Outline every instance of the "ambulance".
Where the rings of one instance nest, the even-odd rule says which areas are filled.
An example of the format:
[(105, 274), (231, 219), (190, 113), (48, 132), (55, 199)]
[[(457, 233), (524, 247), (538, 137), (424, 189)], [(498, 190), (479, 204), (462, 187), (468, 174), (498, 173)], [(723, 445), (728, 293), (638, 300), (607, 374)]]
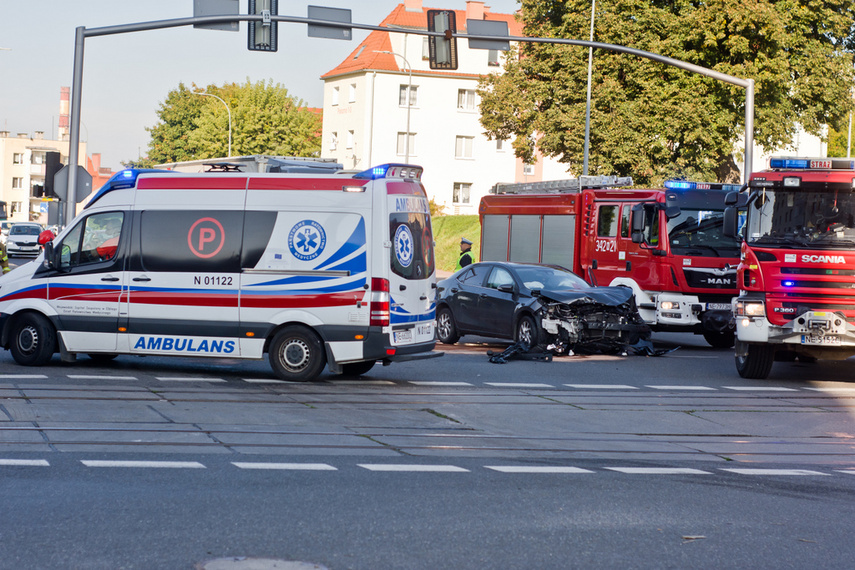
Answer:
[(430, 214), (420, 166), (385, 164), (360, 173), (294, 174), (235, 172), (180, 173), (162, 170), (125, 170), (116, 174), (93, 198), (79, 216), (59, 236), (44, 235), (44, 252), (34, 261), (0, 277), (0, 343), (21, 366), (45, 365), (57, 352), (66, 363), (82, 353), (96, 360), (108, 360), (120, 355), (164, 355), (250, 359), (263, 359), (265, 354), (278, 377), (291, 381), (316, 380), (326, 366), (330, 374), (363, 375), (376, 364), (435, 357), (435, 313), (436, 275)]

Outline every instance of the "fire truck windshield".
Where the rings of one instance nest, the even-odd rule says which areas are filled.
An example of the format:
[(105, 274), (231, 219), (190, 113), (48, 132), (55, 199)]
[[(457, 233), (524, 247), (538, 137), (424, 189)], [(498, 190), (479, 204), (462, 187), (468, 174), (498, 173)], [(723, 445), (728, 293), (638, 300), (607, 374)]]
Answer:
[(842, 247), (851, 248), (855, 241), (855, 198), (851, 192), (837, 190), (817, 191), (807, 191), (803, 188), (798, 190), (770, 189), (756, 189), (749, 202), (746, 238), (749, 244), (761, 246), (814, 247), (818, 245), (828, 248)]
[(672, 254), (681, 255), (727, 257), (738, 257), (740, 244), (736, 237), (728, 237), (723, 234), (723, 223), (724, 213), (723, 208), (719, 210), (681, 208), (679, 215), (668, 220), (667, 227)]

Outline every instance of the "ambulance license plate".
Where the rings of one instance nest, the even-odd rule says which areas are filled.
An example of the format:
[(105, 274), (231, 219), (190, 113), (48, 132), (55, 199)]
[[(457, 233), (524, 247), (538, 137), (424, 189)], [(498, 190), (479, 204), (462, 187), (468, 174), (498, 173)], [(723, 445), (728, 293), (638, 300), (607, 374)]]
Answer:
[(801, 344), (806, 345), (840, 345), (842, 341), (840, 337), (832, 336), (806, 335), (801, 335)]
[(395, 331), (393, 334), (393, 339), (395, 343), (412, 342), (413, 338), (412, 330), (404, 330), (400, 331)]
[(732, 307), (730, 303), (707, 303), (707, 310), (731, 310)]
[(422, 337), (429, 336), (433, 336), (432, 324), (424, 324), (417, 327), (417, 336)]

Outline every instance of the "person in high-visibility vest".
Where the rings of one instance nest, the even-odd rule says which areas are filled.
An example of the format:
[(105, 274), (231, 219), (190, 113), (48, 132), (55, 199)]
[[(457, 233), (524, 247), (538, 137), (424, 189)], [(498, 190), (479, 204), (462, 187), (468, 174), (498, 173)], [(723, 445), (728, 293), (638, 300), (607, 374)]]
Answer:
[(464, 237), (461, 239), (460, 246), (461, 252), (456, 266), (455, 271), (459, 270), (473, 263), (474, 260), (471, 251), (472, 241)]
[(0, 243), (0, 267), (2, 267), (2, 274), (8, 273), (11, 269), (8, 262), (8, 257), (5, 243)]

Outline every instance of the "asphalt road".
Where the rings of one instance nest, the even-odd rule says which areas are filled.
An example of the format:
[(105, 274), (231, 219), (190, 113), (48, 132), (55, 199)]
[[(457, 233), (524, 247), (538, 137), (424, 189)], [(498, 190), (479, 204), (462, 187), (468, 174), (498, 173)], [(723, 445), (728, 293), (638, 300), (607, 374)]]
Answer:
[(709, 349), (699, 336), (658, 335), (658, 347), (679, 349), (663, 357), (619, 356), (560, 357), (548, 362), (489, 363), (485, 352), (506, 346), (466, 337), (440, 358), (381, 367), (358, 379), (326, 375), (311, 385), (277, 382), (266, 362), (124, 357), (103, 365), (82, 357), (75, 363), (22, 369), (0, 350), (0, 477), (4, 507), (0, 525), (0, 568), (286, 568), (285, 561), (302, 561), (328, 568), (762, 568), (849, 567), (855, 551), (849, 536), (855, 500), (852, 362), (776, 363), (769, 381), (745, 381), (736, 374), (731, 352)]

